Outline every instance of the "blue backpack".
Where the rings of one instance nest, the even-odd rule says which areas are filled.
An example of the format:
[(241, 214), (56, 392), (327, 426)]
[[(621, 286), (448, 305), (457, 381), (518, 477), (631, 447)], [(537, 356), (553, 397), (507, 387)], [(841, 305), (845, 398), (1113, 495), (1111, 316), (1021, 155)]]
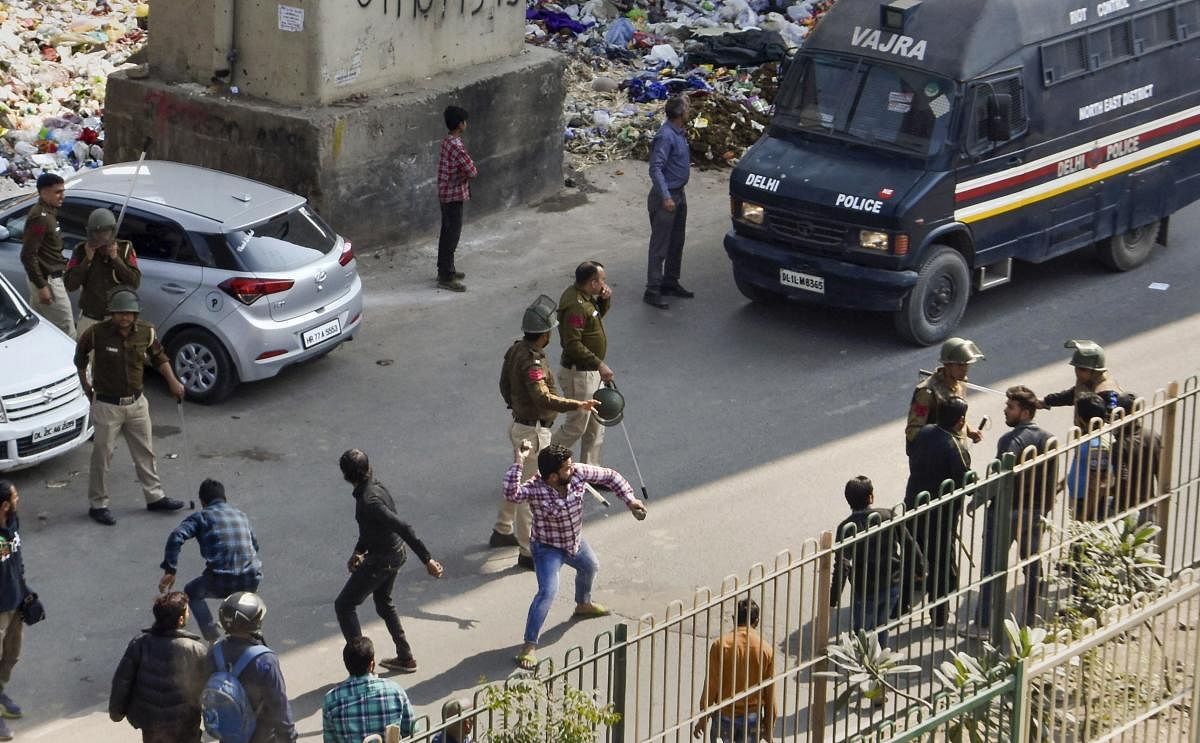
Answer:
[(217, 642), (212, 649), (215, 668), (200, 696), (205, 731), (223, 743), (250, 743), (256, 724), (256, 714), (243, 686), (238, 678), (241, 672), (260, 655), (272, 652), (269, 648), (263, 645), (248, 646), (231, 669), (227, 667), (222, 650), (223, 642)]

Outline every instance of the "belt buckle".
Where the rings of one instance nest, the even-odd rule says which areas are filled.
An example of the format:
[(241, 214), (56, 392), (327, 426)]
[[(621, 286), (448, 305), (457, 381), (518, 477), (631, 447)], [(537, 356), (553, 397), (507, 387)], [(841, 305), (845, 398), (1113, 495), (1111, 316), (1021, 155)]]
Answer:
[(136, 400), (136, 396), (131, 395), (131, 396), (120, 397), (118, 404), (123, 406), (131, 404)]

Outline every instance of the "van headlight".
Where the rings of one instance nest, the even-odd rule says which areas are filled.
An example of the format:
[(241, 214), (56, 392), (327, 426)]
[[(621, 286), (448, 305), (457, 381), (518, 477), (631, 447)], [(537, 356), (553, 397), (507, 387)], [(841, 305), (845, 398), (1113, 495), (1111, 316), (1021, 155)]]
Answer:
[(886, 252), (889, 248), (889, 237), (887, 233), (883, 232), (862, 230), (860, 233), (860, 248)]
[(762, 225), (765, 217), (765, 211), (763, 206), (747, 202), (741, 202), (740, 218), (748, 223), (758, 225)]

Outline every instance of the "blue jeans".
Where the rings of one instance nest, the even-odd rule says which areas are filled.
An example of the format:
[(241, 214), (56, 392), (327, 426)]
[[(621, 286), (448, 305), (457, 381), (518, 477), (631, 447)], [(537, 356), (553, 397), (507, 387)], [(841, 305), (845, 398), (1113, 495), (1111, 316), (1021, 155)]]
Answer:
[(525, 643), (536, 644), (559, 585), (559, 571), (564, 563), (576, 570), (575, 591), (576, 604), (590, 603), (592, 583), (599, 566), (596, 556), (585, 539), (581, 538), (578, 552), (573, 557), (564, 550), (534, 541), (530, 542), (538, 585), (538, 590), (529, 609), (524, 637)]
[[(869, 630), (885, 624), (895, 616), (900, 597), (900, 585), (892, 585), (883, 594), (868, 593), (860, 599), (857, 595), (853, 595), (851, 608), (852, 626), (855, 631), (862, 629)], [(878, 632), (878, 639), (881, 646), (886, 646), (887, 634), (886, 630)]]
[[(998, 517), (993, 504), (989, 503), (984, 520), (982, 571), (985, 581), (981, 584), (975, 620), (978, 626), (990, 627), (994, 576), (992, 566), (996, 549), (996, 521)], [(1010, 515), (1010, 533), (1012, 542), (1017, 542), (1019, 556), (1023, 561), (1038, 553), (1042, 534), (1040, 513), (1015, 510)], [(1027, 626), (1033, 624), (1036, 616), (1041, 585), (1041, 559), (1032, 562), (1024, 567), (1025, 582), (1024, 603), (1018, 615), (1018, 621)], [(1009, 546), (999, 546), (1000, 553), (1008, 555)], [(1084, 501), (1075, 501), (1078, 505)]]
[(720, 741), (724, 743), (757, 743), (762, 736), (759, 727), (757, 714), (750, 713), (743, 717), (728, 718), (722, 715), (716, 715), (713, 719), (710, 731), (710, 743), (716, 743)]
[(206, 572), (186, 584), (183, 589), (188, 598), (190, 611), (206, 640), (213, 643), (220, 638), (220, 634), (205, 599), (214, 598), (223, 600), (234, 593), (245, 591), (257, 592), (261, 581), (261, 574), (252, 574), (240, 576), (214, 575)]

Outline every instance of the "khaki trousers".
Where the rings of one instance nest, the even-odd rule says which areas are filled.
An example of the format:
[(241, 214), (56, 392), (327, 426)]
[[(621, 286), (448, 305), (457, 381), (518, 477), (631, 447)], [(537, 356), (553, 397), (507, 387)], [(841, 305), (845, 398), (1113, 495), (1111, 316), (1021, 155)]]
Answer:
[(39, 291), (32, 281), (27, 280), (30, 303), (36, 312), (56, 326), (73, 339), (77, 338), (72, 307), (62, 277), (45, 279), (52, 295), (50, 304), (42, 304), (38, 296)]
[(109, 504), (108, 487), (108, 472), (118, 434), (123, 435), (130, 451), (138, 478), (142, 486), (146, 503), (154, 502), (164, 497), (152, 447), (152, 426), (148, 402), (144, 395), (129, 405), (115, 405), (99, 401), (93, 402), (91, 412), (95, 432), (91, 462), (88, 495), (91, 509), (107, 508)]
[[(501, 534), (515, 534), (519, 543), (520, 553), (531, 557), (530, 541), (532, 517), (529, 503), (513, 503), (503, 498), (498, 511), (494, 530)], [(510, 440), (515, 451), (519, 448), (522, 440), (528, 440), (534, 443), (535, 449), (522, 462), (523, 479), (527, 479), (537, 472), (537, 454), (550, 443), (551, 436), (550, 429), (542, 426), (532, 427), (512, 421), (509, 430)]]
[[(604, 428), (596, 417), (585, 410), (575, 410), (565, 413), (562, 425), (553, 433), (552, 442), (573, 449), (576, 442), (582, 438), (580, 456), (576, 461), (601, 467), (601, 455), (604, 433)], [(577, 371), (560, 368), (559, 375), (562, 396), (574, 400), (589, 400), (599, 388), (601, 383), (599, 371)]]
[(0, 613), (0, 693), (2, 693), (10, 679), (12, 671), (19, 659), (22, 647), (23, 623), (20, 614), (16, 609)]

